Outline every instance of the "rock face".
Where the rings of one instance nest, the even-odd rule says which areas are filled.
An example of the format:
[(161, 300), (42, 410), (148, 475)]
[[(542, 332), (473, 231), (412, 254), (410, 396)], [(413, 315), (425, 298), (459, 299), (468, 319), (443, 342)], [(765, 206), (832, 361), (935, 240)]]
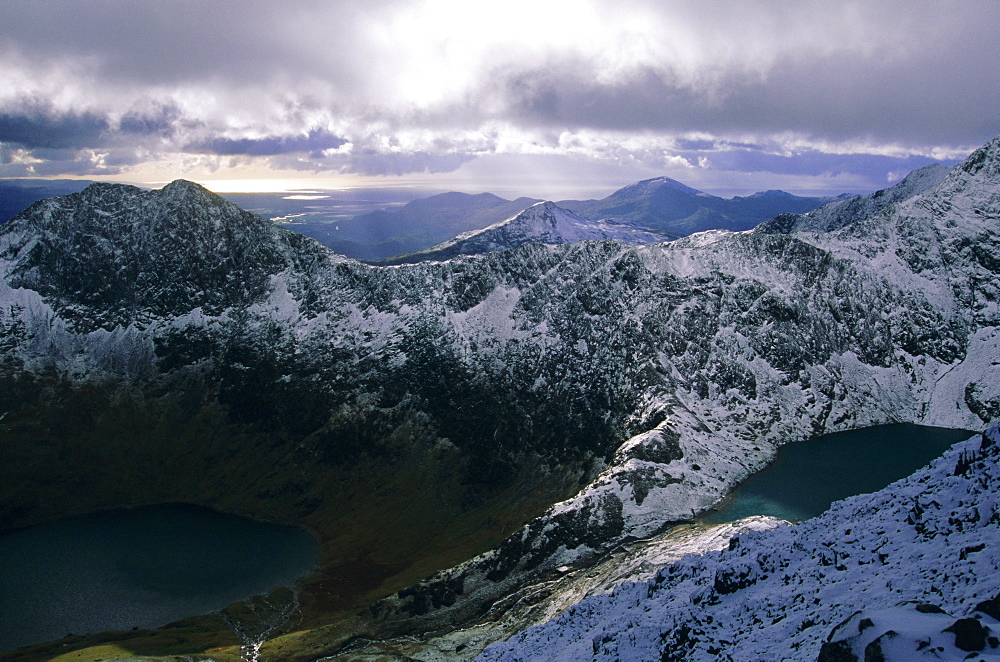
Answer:
[[(557, 245), (526, 244), (511, 250), (396, 267), (373, 267), (332, 254), (310, 240), (279, 230), (189, 183), (178, 182), (155, 192), (108, 184), (36, 204), (0, 229), (0, 427), (21, 441), (3, 445), (2, 477), (12, 487), (0, 513), (12, 525), (52, 515), (54, 506), (29, 491), (41, 478), (73, 504), (115, 481), (79, 468), (130, 465), (120, 473), (145, 499), (248, 500), (289, 520), (322, 522), (331, 535), (358, 511), (400, 527), (426, 516), (441, 532), (463, 530), (491, 551), (375, 606), (372, 617), (427, 629), (475, 614), (509, 591), (559, 566), (583, 563), (629, 537), (643, 538), (716, 502), (731, 486), (767, 461), (779, 444), (820, 433), (886, 422), (911, 422), (971, 429), (1000, 415), (1000, 140), (994, 140), (925, 191), (830, 233), (702, 233), (670, 243), (635, 246), (609, 240)], [(184, 454), (185, 493), (160, 477), (162, 462), (179, 462), (172, 424), (191, 432)], [(98, 416), (95, 396), (134, 413), (122, 420)], [(120, 444), (87, 442), (66, 453), (65, 445), (94, 429)], [(234, 443), (195, 427), (210, 422), (246, 438)], [(514, 531), (499, 545), (485, 531)], [(403, 505), (414, 509), (406, 520), (393, 513)]]

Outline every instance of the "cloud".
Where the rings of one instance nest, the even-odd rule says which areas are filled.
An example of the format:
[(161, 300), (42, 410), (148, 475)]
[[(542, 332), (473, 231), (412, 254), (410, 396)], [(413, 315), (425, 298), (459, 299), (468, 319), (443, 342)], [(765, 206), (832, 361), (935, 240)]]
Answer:
[(791, 154), (774, 154), (759, 150), (737, 149), (708, 149), (684, 153), (688, 158), (695, 162), (702, 157), (707, 159), (712, 168), (736, 172), (767, 172), (786, 175), (835, 175), (847, 174), (860, 175), (874, 180), (891, 172), (907, 173), (935, 162), (945, 161), (952, 165), (956, 160), (932, 158), (918, 155), (898, 157), (857, 153), (833, 154), (811, 149)]
[(108, 131), (108, 123), (106, 118), (96, 113), (88, 111), (72, 112), (57, 112), (47, 102), (31, 100), (9, 110), (0, 110), (0, 142), (12, 144), (27, 148), (52, 148), (56, 149), (88, 147), (99, 145), (103, 136)]
[(213, 137), (200, 142), (188, 144), (184, 150), (199, 153), (206, 153), (222, 155), (241, 155), (266, 156), (299, 152), (306, 152), (321, 158), (321, 153), (325, 150), (337, 149), (347, 143), (346, 139), (331, 134), (321, 129), (311, 129), (307, 135), (287, 136), (271, 136), (259, 138), (237, 138)]
[(147, 102), (138, 107), (134, 107), (123, 114), (120, 118), (118, 124), (118, 129), (121, 133), (126, 134), (145, 136), (156, 136), (168, 138), (174, 135), (183, 115), (183, 110), (174, 102), (168, 101), (166, 102)]
[(123, 172), (143, 163), (239, 165), (248, 168), (387, 175), (453, 172), (476, 159), (503, 154), (544, 154), (605, 161), (613, 168), (701, 168), (785, 174), (849, 173), (880, 178), (930, 157), (966, 152), (999, 133), (1000, 4), (990, 0), (944, 3), (915, 0), (868, 3), (834, 0), (824, 3), (729, 3), (587, 0), (514, 0), (474, 3), (446, 0), (298, 1), (287, 3), (247, 0), (235, 11), (228, 3), (37, 0), (31, 3), (0, 3), (0, 144), (19, 150), (21, 167), (101, 168)]

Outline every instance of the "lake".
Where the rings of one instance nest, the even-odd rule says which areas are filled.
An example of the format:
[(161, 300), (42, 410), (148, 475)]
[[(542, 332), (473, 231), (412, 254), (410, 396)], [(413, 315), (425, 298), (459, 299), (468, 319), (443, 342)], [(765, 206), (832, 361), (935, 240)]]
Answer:
[(290, 586), (314, 569), (319, 547), (313, 538), (298, 528), (258, 522), (190, 505), (170, 504), (122, 510), (106, 511), (64, 519), (0, 535), (0, 651), (61, 638), (70, 633), (78, 635), (109, 630), (156, 627), (183, 618), (218, 610), (236, 601), (281, 586)]
[(835, 501), (855, 495), (878, 491), (894, 481), (908, 476), (940, 455), (955, 443), (969, 438), (976, 432), (905, 424), (893, 424), (825, 435), (799, 443), (789, 444), (779, 449), (773, 462), (737, 487), (716, 510), (704, 514), (700, 519), (709, 523), (723, 523), (753, 515), (768, 515), (792, 521), (806, 519), (821, 514)]

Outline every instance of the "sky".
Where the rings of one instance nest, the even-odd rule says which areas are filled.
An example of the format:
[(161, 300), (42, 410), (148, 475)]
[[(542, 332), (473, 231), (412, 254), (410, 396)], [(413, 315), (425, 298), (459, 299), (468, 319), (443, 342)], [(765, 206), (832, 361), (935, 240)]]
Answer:
[(1000, 132), (1000, 6), (996, 0), (764, 2), (597, 0), (256, 1), (202, 0), (12, 0), (0, 2), (0, 177), (94, 178), (156, 186), (183, 177), (220, 192), (365, 187), (412, 187), (558, 199), (600, 197), (637, 180), (665, 175), (719, 196), (778, 189), (808, 195), (871, 191), (892, 184), (910, 171), (933, 162), (955, 163)]

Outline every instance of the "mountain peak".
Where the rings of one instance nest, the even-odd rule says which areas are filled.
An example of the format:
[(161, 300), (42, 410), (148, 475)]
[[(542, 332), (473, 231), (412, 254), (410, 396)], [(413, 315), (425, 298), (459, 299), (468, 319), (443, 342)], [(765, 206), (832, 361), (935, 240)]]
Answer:
[(198, 183), (183, 179), (177, 179), (164, 186), (161, 190), (165, 192), (184, 191), (193, 191), (210, 192), (210, 191)]
[(298, 257), (298, 251), (312, 251), (294, 236), (190, 181), (179, 180), (152, 191), (124, 184), (95, 183), (78, 193), (51, 199), (27, 210), (3, 228), (9, 247), (13, 282), (51, 297), (57, 309), (81, 329), (123, 327), (145, 317), (195, 309), (217, 311), (259, 300), (269, 291), (270, 276), (288, 268)]
[(643, 180), (623, 188), (615, 193), (626, 193), (634, 195), (640, 192), (651, 193), (661, 190), (676, 190), (695, 195), (701, 194), (702, 192), (671, 178), (664, 176)]
[(746, 199), (775, 198), (790, 198), (797, 197), (792, 194), (782, 190), (772, 189), (754, 193), (746, 197)]
[(165, 199), (186, 200), (208, 200), (222, 202), (224, 199), (198, 183), (182, 179), (177, 179), (166, 185), (156, 192)]
[(964, 171), (972, 175), (984, 176), (991, 180), (1000, 179), (1000, 135), (973, 152), (959, 167)]

